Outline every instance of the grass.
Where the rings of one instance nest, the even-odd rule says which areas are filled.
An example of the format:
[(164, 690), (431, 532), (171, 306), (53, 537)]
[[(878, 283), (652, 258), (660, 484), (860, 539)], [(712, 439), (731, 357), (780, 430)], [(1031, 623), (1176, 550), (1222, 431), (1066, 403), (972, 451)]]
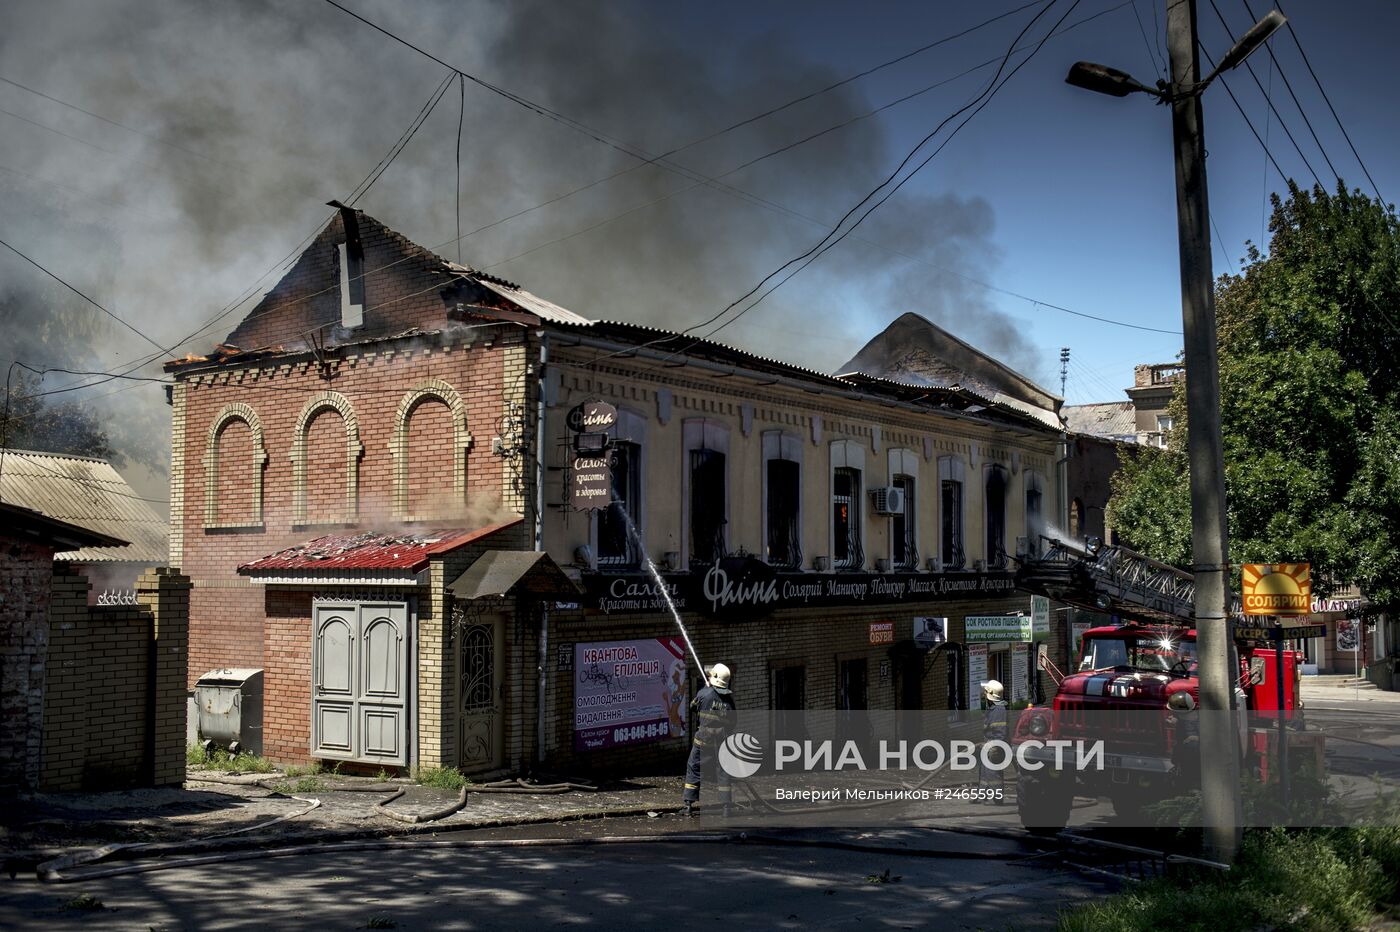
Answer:
[(420, 785), (452, 790), (458, 790), (465, 786), (469, 785), (471, 781), (462, 774), (456, 767), (432, 767), (430, 768), (419, 768), (414, 771), (413, 776), (414, 782)]
[(276, 770), (275, 764), (265, 758), (245, 752), (233, 755), (222, 749), (216, 749), (207, 755), (199, 744), (189, 744), (187, 748), (186, 760), (188, 766), (227, 772), (269, 773)]
[(1400, 825), (1389, 824), (1346, 829), (1258, 830), (1247, 835), (1234, 868), (1230, 872), (1193, 877), (1188, 884), (1165, 880), (1153, 881), (1060, 915), (1060, 932), (1159, 932), (1165, 923), (1175, 930), (1208, 930), (1214, 932), (1261, 929), (1334, 930), (1362, 928), (1400, 897)]
[(69, 910), (94, 911), (105, 910), (105, 905), (101, 900), (89, 894), (81, 894), (68, 900), (63, 904), (63, 908)]
[(365, 927), (369, 929), (393, 929), (397, 927), (396, 923), (393, 919), (383, 916), (372, 916), (367, 922)]

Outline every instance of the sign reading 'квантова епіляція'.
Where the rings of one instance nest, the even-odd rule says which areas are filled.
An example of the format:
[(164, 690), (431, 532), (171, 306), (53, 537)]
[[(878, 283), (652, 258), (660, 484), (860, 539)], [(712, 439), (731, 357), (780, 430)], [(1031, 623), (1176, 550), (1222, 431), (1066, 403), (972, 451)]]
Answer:
[[(949, 600), (1011, 594), (1015, 592), (1014, 577), (1006, 573), (838, 573), (780, 572), (754, 558), (726, 558), (712, 566), (691, 572), (662, 574), (662, 583), (678, 611), (703, 613), (722, 619), (750, 619), (784, 609), (841, 606), (878, 605)], [(668, 610), (658, 585), (649, 575), (596, 573), (583, 575), (585, 608), (607, 614), (649, 613)]]

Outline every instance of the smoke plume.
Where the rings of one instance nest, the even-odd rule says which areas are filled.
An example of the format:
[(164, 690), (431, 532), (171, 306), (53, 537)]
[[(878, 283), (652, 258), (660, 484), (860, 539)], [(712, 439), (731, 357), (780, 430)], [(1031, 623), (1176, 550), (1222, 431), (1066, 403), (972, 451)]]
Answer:
[[(201, 0), (11, 0), (0, 12), (0, 76), (99, 115), (101, 119), (0, 82), (0, 234), (133, 324), (163, 349), (205, 351), (231, 331), (240, 313), (216, 314), (330, 216), (326, 200), (345, 197), (388, 150), (448, 71), (324, 3)], [(887, 174), (902, 154), (877, 120), (864, 120), (722, 179), (786, 212), (651, 164), (461, 241), (461, 257), (585, 315), (681, 329), (714, 314), (772, 269), (818, 240), (828, 225)], [(796, 42), (771, 34), (718, 44), (665, 17), (674, 7), (635, 3), (481, 2), (357, 0), (353, 8), (454, 65), (656, 155), (845, 76)], [(917, 311), (1035, 378), (1031, 348), (977, 288), (952, 272), (985, 278), (996, 269), (992, 212), (985, 200), (941, 191), (936, 181), (902, 190), (859, 231), (718, 337), (761, 354), (830, 370), (903, 311)], [(461, 148), (461, 230), (470, 231), (638, 163), (637, 159), (467, 81)], [(158, 350), (8, 253), (4, 255), (0, 311), (6, 337), (0, 360), (74, 368), (123, 369)], [(398, 160), (357, 206), (418, 242), (455, 259), (458, 90), (454, 84)], [(877, 105), (857, 82), (675, 155), (675, 163), (711, 177)], [(162, 469), (168, 454), (168, 414), (159, 385), (115, 382), (82, 393), (112, 418), (131, 461)], [(950, 112), (974, 92), (973, 82), (947, 87), (936, 109)]]

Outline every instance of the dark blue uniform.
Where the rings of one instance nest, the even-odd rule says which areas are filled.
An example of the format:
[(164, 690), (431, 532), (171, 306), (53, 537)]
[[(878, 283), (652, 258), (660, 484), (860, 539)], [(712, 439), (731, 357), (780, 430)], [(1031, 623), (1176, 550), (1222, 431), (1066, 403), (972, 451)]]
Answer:
[[(1007, 704), (1001, 700), (990, 700), (985, 713), (983, 737), (985, 742), (996, 741), (1005, 741), (1007, 737), (1008, 715)], [(1004, 772), (983, 766), (979, 762), (979, 789), (1004, 790)], [(1002, 799), (990, 799), (985, 802), (998, 803), (1004, 801), (1004, 794)]]
[(730, 690), (707, 685), (699, 691), (691, 704), (695, 725), (695, 737), (688, 761), (682, 801), (688, 806), (698, 801), (703, 775), (706, 771), (714, 772), (719, 800), (727, 812), (732, 804), (732, 792), (728, 776), (722, 767), (716, 766), (718, 749), (732, 729), (735, 704)]

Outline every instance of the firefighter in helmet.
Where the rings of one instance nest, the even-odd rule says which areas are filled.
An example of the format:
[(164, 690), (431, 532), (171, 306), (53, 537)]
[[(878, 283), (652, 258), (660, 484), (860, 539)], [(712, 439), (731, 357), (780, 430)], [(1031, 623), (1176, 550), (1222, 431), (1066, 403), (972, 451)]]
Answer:
[(1169, 717), (1167, 721), (1173, 729), (1174, 739), (1172, 749), (1172, 758), (1179, 792), (1184, 794), (1200, 788), (1200, 750), (1199, 725), (1196, 714), (1197, 703), (1189, 691), (1181, 690), (1170, 697), (1167, 703)]
[[(992, 679), (981, 684), (981, 694), (985, 715), (983, 727), (983, 742), (1005, 741), (1007, 737), (1008, 716), (1003, 687), (999, 681)], [(1006, 803), (1003, 772), (986, 766), (985, 760), (979, 760), (978, 789), (987, 793), (986, 797), (975, 801), (996, 805)]]
[(731, 815), (732, 793), (728, 775), (722, 767), (717, 766), (717, 754), (722, 743), (731, 731), (736, 706), (730, 689), (731, 671), (723, 663), (712, 666), (709, 672), (708, 684), (697, 693), (691, 704), (695, 726), (694, 741), (688, 761), (683, 793), (684, 815), (690, 816), (698, 800), (703, 776), (706, 771), (714, 774), (719, 797), (725, 816)]

